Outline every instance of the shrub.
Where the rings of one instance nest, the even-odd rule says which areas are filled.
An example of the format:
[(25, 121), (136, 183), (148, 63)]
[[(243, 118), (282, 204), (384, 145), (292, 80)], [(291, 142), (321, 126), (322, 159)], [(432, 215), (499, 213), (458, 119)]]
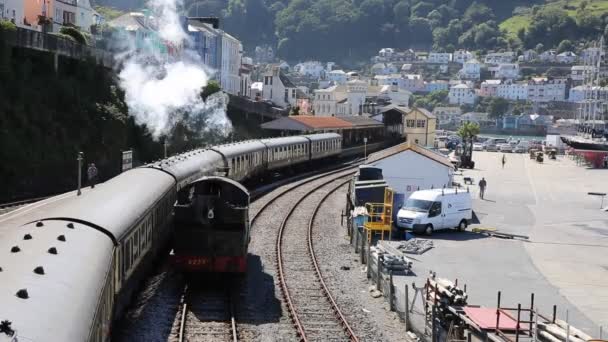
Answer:
[(7, 32), (16, 31), (17, 27), (15, 24), (10, 21), (2, 20), (0, 20), (0, 31), (5, 32)]
[(87, 39), (86, 39), (84, 34), (77, 29), (77, 28), (69, 26), (63, 26), (60, 30), (60, 34), (66, 35), (72, 37), (74, 41), (75, 41), (81, 44), (87, 44)]

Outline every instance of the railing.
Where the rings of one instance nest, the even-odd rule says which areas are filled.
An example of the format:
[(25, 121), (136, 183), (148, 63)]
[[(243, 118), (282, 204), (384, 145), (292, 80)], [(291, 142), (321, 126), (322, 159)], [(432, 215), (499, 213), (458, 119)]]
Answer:
[(98, 64), (101, 64), (107, 67), (112, 67), (114, 63), (113, 58), (113, 54), (107, 51), (75, 42), (61, 37), (33, 30), (18, 27), (14, 33), (9, 33), (6, 37), (9, 43), (19, 47), (51, 52), (64, 56), (77, 59), (94, 58)]

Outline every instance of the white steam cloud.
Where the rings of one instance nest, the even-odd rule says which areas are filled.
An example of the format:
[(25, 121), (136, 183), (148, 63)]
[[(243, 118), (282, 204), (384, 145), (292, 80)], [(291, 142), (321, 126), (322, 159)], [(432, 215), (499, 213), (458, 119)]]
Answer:
[(231, 132), (232, 126), (226, 114), (227, 96), (222, 93), (211, 95), (205, 103), (200, 96), (201, 89), (206, 86), (213, 73), (210, 69), (205, 66), (195, 51), (189, 50), (189, 37), (182, 27), (177, 9), (182, 7), (182, 0), (150, 0), (148, 4), (150, 11), (150, 18), (143, 18), (148, 25), (156, 27), (159, 38), (176, 48), (178, 56), (174, 55), (168, 59), (158, 52), (158, 42), (149, 37), (142, 42), (136, 42), (134, 36), (128, 36), (126, 41), (120, 41), (120, 53), (115, 56), (121, 66), (119, 72), (120, 86), (125, 90), (125, 100), (129, 108), (130, 115), (134, 116), (137, 123), (147, 125), (154, 138), (169, 134), (175, 123), (180, 122), (199, 131), (200, 135), (210, 132), (224, 136)]

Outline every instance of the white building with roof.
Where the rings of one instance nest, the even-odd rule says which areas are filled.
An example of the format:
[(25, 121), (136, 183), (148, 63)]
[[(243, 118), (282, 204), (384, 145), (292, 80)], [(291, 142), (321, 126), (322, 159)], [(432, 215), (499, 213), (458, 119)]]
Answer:
[(221, 34), (221, 66), (219, 78), (222, 89), (229, 94), (236, 95), (239, 93), (241, 81), (239, 71), (241, 66), (242, 54), (242, 45), (239, 40), (225, 32), (220, 30)]
[[(381, 88), (377, 97), (385, 100), (386, 101), (390, 101), (391, 105), (394, 105), (406, 107), (409, 105), (409, 100), (412, 95), (412, 93), (395, 85), (385, 85), (381, 87)], [(367, 95), (373, 95), (368, 93)]]
[[(403, 143), (392, 148), (392, 152), (397, 152), (392, 155), (370, 164), (372, 166), (382, 169), (383, 178), (386, 182), (395, 192), (393, 205), (396, 209), (402, 206), (412, 193), (418, 190), (424, 190), (433, 188), (440, 189), (445, 186), (449, 187), (453, 183), (454, 167), (447, 156), (431, 150), (415, 143), (412, 139), (408, 139), (408, 143)], [(394, 210), (395, 215), (399, 210)]]
[(434, 107), (433, 113), (437, 118), (438, 126), (452, 125), (456, 125), (460, 124), (460, 117), (462, 114), (462, 110), (458, 107)]
[(520, 83), (509, 81), (501, 83), (497, 88), (496, 96), (499, 97), (510, 100), (527, 100), (528, 96), (528, 87), (527, 83)]
[(310, 76), (315, 78), (319, 78), (323, 76), (325, 72), (325, 67), (321, 62), (317, 61), (306, 61), (298, 64), (294, 66), (294, 72), (304, 76)]
[(592, 64), (597, 62), (598, 57), (601, 56), (602, 60), (605, 56), (605, 51), (601, 49), (598, 47), (591, 47), (584, 49), (581, 53), (581, 60), (586, 63)]
[(514, 52), (509, 51), (507, 52), (502, 52), (490, 53), (485, 56), (484, 61), (485, 64), (495, 65), (507, 63), (511, 63), (515, 60), (515, 56), (516, 57)]
[(77, 0), (77, 8), (76, 25), (86, 32), (91, 32), (91, 27), (94, 25), (100, 24), (103, 18), (91, 5), (89, 0)]
[(339, 70), (334, 70), (327, 72), (327, 78), (328, 80), (333, 82), (336, 84), (346, 84), (348, 78), (346, 73), (342, 70), (338, 69)]
[(479, 96), (488, 97), (493, 97), (497, 95), (498, 86), (503, 82), (500, 80), (487, 80), (483, 82), (480, 84)]
[(425, 82), (425, 91), (430, 92), (446, 90), (449, 90), (449, 85), (448, 81), (442, 80), (433, 80), (435, 81)]
[(280, 67), (274, 66), (271, 71), (263, 74), (263, 98), (271, 101), (280, 107), (285, 108), (289, 106), (295, 107), (297, 102), (297, 87), (285, 76)]
[(253, 82), (251, 85), (250, 93), (250, 97), (252, 100), (259, 101), (263, 99), (263, 93), (264, 83), (262, 82)]
[(346, 100), (346, 85), (335, 85), (325, 89), (318, 89), (314, 91), (314, 102), (313, 106), (314, 112), (316, 116), (335, 116), (337, 113), (337, 103)]
[(501, 63), (494, 67), (490, 67), (489, 70), (494, 78), (501, 79), (509, 79), (511, 80), (519, 78), (519, 64), (515, 63)]
[(488, 113), (482, 112), (468, 112), (466, 113), (461, 115), (461, 122), (472, 122), (484, 127), (490, 126), (496, 123), (491, 118), (490, 120)]
[(478, 80), (480, 79), (481, 69), (481, 63), (475, 59), (471, 59), (463, 64), (463, 68), (459, 71), (459, 76), (461, 79), (468, 80)]
[(578, 59), (578, 57), (574, 52), (570, 51), (566, 51), (561, 53), (556, 56), (556, 60), (558, 63), (567, 64), (574, 64)]
[(557, 54), (556, 50), (548, 50), (543, 52), (538, 56), (539, 60), (543, 62), (552, 63), (556, 62), (557, 58)]
[(468, 61), (474, 58), (474, 54), (466, 50), (461, 49), (454, 52), (452, 58), (453, 62), (461, 64), (463, 64)]
[(447, 64), (452, 61), (452, 54), (450, 53), (436, 52), (430, 52), (428, 56), (426, 61), (427, 63), (442, 64)]
[(574, 82), (579, 83), (583, 83), (587, 77), (588, 78), (592, 73), (595, 68), (594, 66), (586, 65), (575, 65), (571, 67), (571, 72), (570, 77)]
[(413, 92), (424, 91), (425, 89), (425, 84), (421, 74), (404, 74), (402, 78), (403, 78), (403, 84), (400, 86), (404, 89), (409, 91), (413, 93)]
[(450, 88), (448, 96), (449, 102), (451, 104), (456, 104), (460, 105), (465, 104), (474, 104), (476, 99), (475, 90), (469, 86), (465, 84), (459, 84)]
[(567, 80), (563, 79), (534, 78), (528, 81), (528, 96), (527, 100), (534, 102), (564, 101), (566, 96), (566, 90)]
[(522, 56), (521, 57), (521, 61), (524, 62), (530, 62), (535, 60), (538, 59), (538, 54), (535, 50), (529, 49), (525, 51), (524, 51)]
[(591, 87), (579, 85), (575, 87), (570, 88), (569, 93), (568, 102), (580, 102), (587, 98), (591, 98), (591, 97), (605, 101), (608, 100), (608, 87), (599, 87), (597, 86)]
[(347, 81), (346, 88), (346, 97), (342, 100), (337, 102), (336, 109), (336, 115), (341, 116), (346, 116), (361, 115), (363, 112), (363, 105), (364, 105), (367, 92), (368, 85), (366, 82), (358, 80)]

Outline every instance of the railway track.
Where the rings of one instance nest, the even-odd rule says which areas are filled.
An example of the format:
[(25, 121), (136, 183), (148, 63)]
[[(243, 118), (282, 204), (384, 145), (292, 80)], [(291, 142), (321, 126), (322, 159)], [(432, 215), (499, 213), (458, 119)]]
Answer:
[(0, 203), (0, 215), (10, 212), (28, 204), (29, 204), (49, 198), (50, 196), (46, 196), (44, 197), (32, 198), (30, 199), (12, 202), (2, 203)]
[(234, 293), (232, 289), (218, 288), (199, 292), (197, 288), (185, 285), (177, 315), (178, 319), (174, 331), (174, 341), (182, 342), (191, 341), (224, 341), (236, 342), (240, 340), (236, 322), (236, 315), (233, 297)]
[(347, 167), (306, 179), (279, 193), (264, 204), (252, 219), (252, 229), (254, 229), (255, 223), (264, 212), (275, 213), (283, 213), (284, 217), (274, 215), (274, 221), (281, 222), (276, 228), (277, 236), (274, 256), (276, 260), (278, 285), (293, 324), (301, 341), (359, 341), (327, 287), (314, 253), (312, 234), (313, 221), (322, 203), (330, 194), (349, 181), (357, 167)]

